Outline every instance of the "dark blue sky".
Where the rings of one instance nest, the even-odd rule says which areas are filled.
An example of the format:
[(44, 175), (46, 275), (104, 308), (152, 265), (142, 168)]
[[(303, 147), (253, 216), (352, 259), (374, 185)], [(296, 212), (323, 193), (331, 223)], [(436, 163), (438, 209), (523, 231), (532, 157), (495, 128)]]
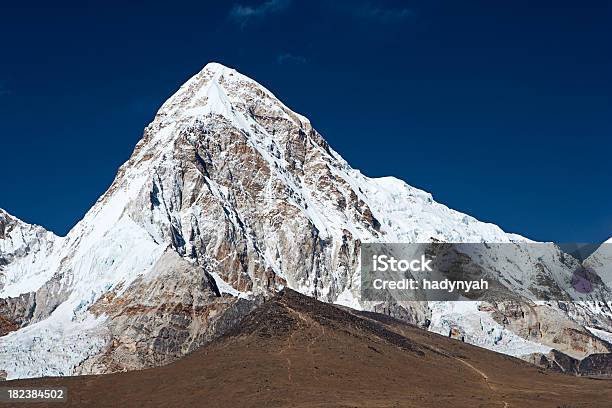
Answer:
[(233, 67), (265, 85), (293, 109), (308, 116), (333, 147), (354, 166), (370, 176), (393, 175), (432, 193), (439, 202), (537, 240), (596, 242), (612, 236), (612, 8), (609, 1), (512, 1), (503, 3), (491, 1), (303, 1), (278, 0), (239, 2), (130, 2), (27, 3), (28, 8), (3, 4), (0, 16), (0, 207), (24, 219), (65, 235), (110, 184), (119, 166), (126, 160), (159, 106), (188, 78), (211, 60)]

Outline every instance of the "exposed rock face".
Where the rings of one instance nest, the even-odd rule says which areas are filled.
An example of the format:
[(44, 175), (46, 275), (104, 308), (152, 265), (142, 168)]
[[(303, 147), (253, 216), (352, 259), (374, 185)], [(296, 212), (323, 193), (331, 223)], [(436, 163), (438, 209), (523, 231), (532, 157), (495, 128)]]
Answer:
[(553, 350), (546, 354), (535, 354), (525, 359), (535, 364), (553, 371), (574, 375), (586, 376), (603, 377), (607, 378), (612, 377), (612, 354), (608, 353), (602, 353), (592, 354), (580, 360), (556, 350)]
[(84, 373), (105, 373), (109, 371), (125, 371), (167, 364), (221, 335), (261, 302), (261, 298), (248, 300), (226, 295), (222, 296), (202, 269), (180, 258), (178, 254), (169, 250), (158, 261), (149, 275), (139, 278), (124, 292), (120, 294), (115, 291), (106, 293), (89, 309), (94, 315), (109, 315), (107, 327), (109, 332), (109, 340), (103, 352), (86, 360), (78, 367), (77, 372)]
[[(370, 179), (350, 167), (327, 143), (305, 117), (293, 112), (258, 83), (230, 69), (212, 62), (187, 82), (160, 109), (127, 162), (120, 169), (110, 188), (66, 237), (60, 238), (0, 212), (0, 313), (4, 337), (0, 337), (0, 368), (7, 371), (9, 378), (118, 371), (168, 363), (221, 334), (263, 298), (286, 286), (324, 301), (384, 312), (448, 335), (451, 326), (468, 342), (515, 355), (546, 353), (553, 347), (582, 356), (607, 350), (597, 338), (582, 327), (597, 317), (599, 329), (610, 330), (610, 309), (575, 306), (564, 311), (555, 304), (540, 307), (538, 328), (524, 318), (506, 318), (503, 308), (473, 303), (468, 307), (420, 302), (360, 303), (359, 253), (363, 242), (514, 242), (527, 240), (436, 203), (431, 195), (394, 178)], [(498, 274), (524, 292), (526, 305), (541, 291), (557, 294), (559, 280), (572, 275), (573, 262), (552, 245), (544, 257), (515, 250)], [(552, 319), (559, 319), (577, 335), (567, 341)], [(517, 277), (534, 270), (533, 280), (519, 281)]]
[(567, 315), (563, 310), (544, 304), (530, 304), (526, 302), (503, 302), (495, 305), (492, 309), (492, 317), (505, 328), (525, 339), (551, 347), (576, 359), (581, 359), (593, 353), (612, 353), (612, 345), (594, 335), (575, 320), (567, 319)]
[(32, 318), (35, 306), (35, 297), (34, 293), (30, 292), (19, 296), (20, 297), (12, 298), (0, 299), (0, 336), (3, 336), (28, 324)]

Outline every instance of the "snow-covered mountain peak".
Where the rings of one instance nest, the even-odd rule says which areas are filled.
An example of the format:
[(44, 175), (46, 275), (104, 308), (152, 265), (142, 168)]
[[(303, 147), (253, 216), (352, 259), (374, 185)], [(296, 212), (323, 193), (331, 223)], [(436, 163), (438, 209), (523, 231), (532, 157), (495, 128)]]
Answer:
[(248, 117), (257, 114), (257, 110), (262, 107), (273, 108), (278, 117), (289, 117), (293, 120), (304, 125), (309, 124), (308, 119), (291, 111), (265, 87), (248, 77), (231, 68), (215, 62), (211, 62), (182, 85), (177, 92), (168, 99), (161, 107), (155, 118), (164, 122), (170, 122), (200, 119), (210, 114), (215, 114), (223, 116), (233, 122), (248, 126)]
[(234, 73), (238, 72), (234, 69), (226, 66), (222, 64), (217, 62), (212, 61), (208, 63), (207, 63), (203, 69), (201, 70), (205, 70), (216, 73), (221, 73), (221, 74), (230, 72)]
[[(319, 299), (359, 308), (377, 308), (377, 304), (360, 303), (360, 250), (362, 243), (429, 242), (433, 239), (450, 242), (515, 242), (522, 238), (436, 202), (432, 195), (393, 177), (371, 178), (352, 168), (328, 144), (305, 117), (293, 112), (261, 84), (219, 63), (210, 63), (186, 82), (162, 105), (129, 159), (120, 169), (112, 185), (64, 239), (15, 221), (0, 210), (0, 224), (5, 219), (0, 235), (0, 298), (19, 298), (19, 305), (32, 311), (23, 317), (11, 311), (12, 333), (0, 338), (0, 368), (9, 372), (9, 377), (51, 375), (141, 368), (174, 360), (206, 341), (217, 330), (215, 320), (228, 313), (227, 321), (235, 320), (242, 300), (269, 293), (286, 286)], [(421, 322), (433, 312), (424, 304), (409, 311), (393, 305), (398, 314)], [(438, 319), (440, 330), (446, 330), (449, 321)], [(58, 356), (53, 350), (70, 350)], [(474, 336), (491, 337), (478, 331)]]

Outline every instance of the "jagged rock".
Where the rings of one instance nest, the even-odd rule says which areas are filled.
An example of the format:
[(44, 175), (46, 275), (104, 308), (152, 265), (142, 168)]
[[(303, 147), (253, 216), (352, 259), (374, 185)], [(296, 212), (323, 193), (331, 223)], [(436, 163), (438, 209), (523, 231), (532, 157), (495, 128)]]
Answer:
[(535, 364), (553, 371), (574, 375), (612, 378), (612, 354), (608, 353), (598, 353), (592, 354), (582, 359), (576, 359), (555, 349), (546, 354), (535, 354), (526, 359)]
[(10, 298), (0, 299), (0, 336), (3, 336), (28, 324), (32, 318), (36, 304), (34, 293), (30, 292), (21, 295), (15, 298)]

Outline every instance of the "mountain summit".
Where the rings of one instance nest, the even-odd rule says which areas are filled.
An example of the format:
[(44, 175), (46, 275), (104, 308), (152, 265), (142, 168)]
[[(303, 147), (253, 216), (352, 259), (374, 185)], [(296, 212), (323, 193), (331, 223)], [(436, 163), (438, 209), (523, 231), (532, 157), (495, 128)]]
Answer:
[[(609, 344), (582, 327), (598, 312), (600, 328), (610, 329), (610, 310), (539, 308), (539, 315), (551, 314), (574, 334), (569, 341), (553, 327), (545, 329), (537, 340), (495, 319), (494, 313), (480, 310), (476, 301), (463, 308), (445, 304), (380, 304), (360, 301), (359, 251), (363, 242), (522, 242), (527, 240), (435, 202), (430, 194), (391, 177), (370, 179), (348, 165), (312, 126), (309, 120), (291, 110), (259, 83), (225, 66), (212, 62), (185, 83), (160, 108), (127, 162), (120, 169), (111, 186), (71, 231), (62, 238), (5, 217), (0, 219), (0, 319), (5, 335), (0, 338), (0, 367), (9, 378), (121, 371), (169, 363), (221, 335), (265, 298), (286, 286), (320, 300), (362, 309), (382, 311), (442, 333), (459, 328), (467, 341), (499, 351), (522, 356), (558, 348), (577, 357), (608, 350)], [(542, 272), (549, 283), (572, 273), (551, 246), (551, 264)], [(519, 252), (509, 256), (508, 264), (518, 265)], [(28, 232), (20, 242), (15, 227)]]

